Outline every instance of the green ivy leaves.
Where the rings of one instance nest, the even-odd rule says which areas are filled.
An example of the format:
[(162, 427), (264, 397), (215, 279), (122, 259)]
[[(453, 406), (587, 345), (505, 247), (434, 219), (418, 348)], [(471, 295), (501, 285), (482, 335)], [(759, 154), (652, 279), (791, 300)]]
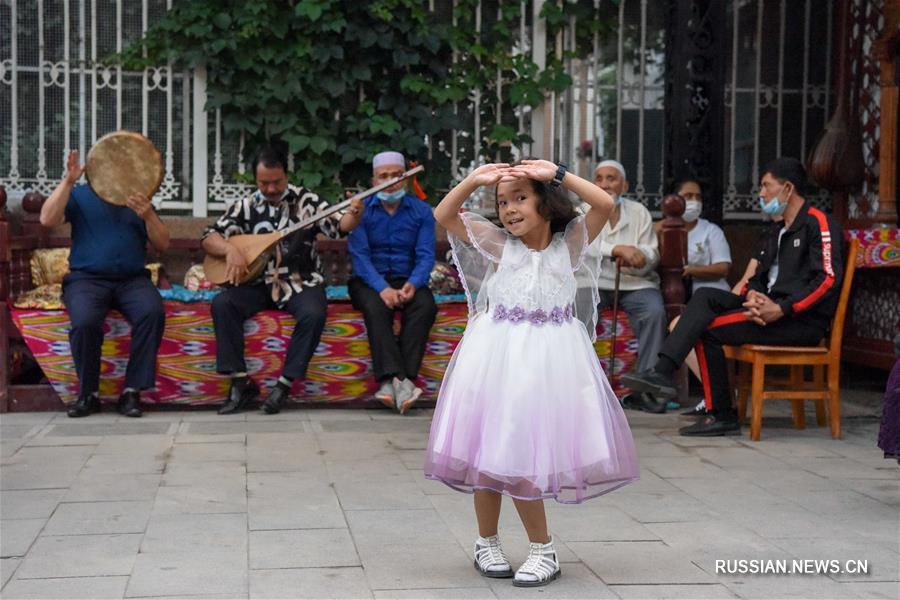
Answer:
[[(473, 23), (478, 0), (457, 0), (455, 11), (449, 10), (450, 0), (438, 0), (432, 13), (423, 0), (194, 0), (178, 3), (138, 42), (117, 58), (129, 69), (172, 61), (180, 68), (207, 67), (208, 109), (221, 109), (226, 135), (245, 134), (248, 159), (256, 145), (269, 138), (283, 139), (295, 157), (294, 181), (337, 199), (343, 186), (368, 183), (370, 173), (369, 159), (377, 152), (390, 147), (422, 162), (431, 155), (425, 180), (426, 188), (445, 188), (452, 183), (448, 154), (450, 130), (472, 128), (461, 114), (474, 89), (481, 89), (486, 100), (482, 106), (482, 155), (492, 156), (528, 139), (517, 127), (516, 108), (538, 106), (549, 91), (562, 91), (572, 83), (559, 61), (549, 57), (547, 69), (540, 71), (529, 55), (511, 54), (519, 39), (520, 2), (501, 2), (496, 15), (486, 16), (480, 34)], [(562, 26), (572, 11), (592, 11), (592, 0), (567, 1), (558, 6), (555, 1), (544, 4), (549, 27)], [(495, 115), (497, 73), (502, 74), (501, 115)]]

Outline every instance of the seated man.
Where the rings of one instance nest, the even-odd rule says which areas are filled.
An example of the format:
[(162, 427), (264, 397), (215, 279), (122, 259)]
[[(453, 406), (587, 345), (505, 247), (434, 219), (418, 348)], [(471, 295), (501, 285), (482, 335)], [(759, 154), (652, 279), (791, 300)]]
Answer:
[[(366, 199), (362, 224), (349, 235), (349, 247), (355, 276), (348, 282), (349, 291), (354, 307), (363, 313), (371, 349), (375, 379), (381, 384), (374, 397), (404, 415), (422, 392), (414, 384), (424, 355), (429, 334), (437, 313), (436, 305), (428, 285), (430, 274), (435, 262), (435, 221), (431, 207), (417, 197), (406, 192), (405, 183), (401, 182)], [(404, 173), (405, 161), (403, 155), (397, 152), (381, 152), (373, 158), (373, 185), (380, 184)], [(394, 314), (400, 310), (402, 326), (398, 340), (393, 331)]]
[[(666, 315), (663, 301), (659, 288), (660, 279), (655, 270), (659, 262), (658, 242), (650, 213), (642, 204), (622, 197), (629, 187), (624, 167), (616, 160), (605, 160), (598, 164), (594, 174), (595, 183), (615, 199), (615, 207), (607, 223), (589, 248), (590, 253), (600, 258), (601, 264), (599, 279), (601, 309), (613, 305), (617, 263), (621, 268), (619, 305), (626, 313), (638, 341), (638, 371), (648, 368), (653, 364), (666, 330)], [(622, 399), (624, 406), (658, 413), (665, 412), (665, 401), (658, 401), (652, 394), (635, 392)]]
[(739, 435), (740, 427), (732, 402), (723, 345), (757, 344), (814, 346), (823, 338), (835, 311), (843, 272), (840, 229), (830, 216), (813, 207), (805, 200), (806, 174), (802, 164), (794, 158), (778, 158), (763, 169), (760, 201), (763, 212), (771, 216), (783, 215), (783, 221), (772, 226), (757, 257), (757, 269), (741, 295), (713, 288), (703, 288), (694, 294), (676, 326), (664, 343), (653, 368), (623, 376), (622, 381), (633, 388), (671, 397), (676, 393), (671, 377), (693, 347), (697, 351), (709, 414), (693, 425), (680, 429), (681, 436)]
[(226, 259), (228, 275), (232, 284), (214, 298), (211, 308), (217, 343), (217, 371), (231, 376), (230, 394), (218, 414), (230, 414), (242, 410), (259, 396), (259, 388), (248, 375), (244, 352), (244, 321), (263, 310), (276, 308), (291, 313), (297, 321), (289, 343), (283, 372), (263, 403), (263, 411), (275, 415), (288, 397), (293, 380), (305, 378), (309, 362), (319, 342), (326, 318), (327, 305), (320, 259), (314, 245), (318, 233), (334, 239), (358, 225), (362, 202), (357, 202), (341, 217), (334, 214), (280, 241), (280, 258), (277, 252), (270, 257), (263, 272), (255, 280), (239, 283), (249, 269), (242, 253), (227, 241), (233, 235), (266, 233), (287, 228), (329, 207), (328, 203), (309, 190), (288, 185), (286, 155), (271, 145), (259, 150), (253, 164), (258, 191), (230, 206), (223, 216), (205, 230), (202, 246), (206, 252)]
[(161, 296), (151, 281), (149, 271), (145, 268), (147, 240), (161, 253), (169, 246), (169, 233), (146, 196), (134, 195), (128, 198), (126, 207), (104, 202), (89, 185), (75, 185), (84, 169), (79, 163), (77, 150), (68, 155), (66, 175), (41, 208), (40, 221), (43, 226), (52, 228), (66, 222), (71, 224), (70, 270), (63, 282), (63, 300), (69, 313), (71, 324), (69, 339), (80, 387), (79, 397), (68, 411), (69, 418), (85, 417), (101, 409), (98, 392), (104, 319), (111, 309), (118, 309), (133, 328), (123, 392), (118, 401), (118, 411), (127, 417), (142, 417), (139, 392), (155, 386), (157, 354), (164, 331), (165, 313)]

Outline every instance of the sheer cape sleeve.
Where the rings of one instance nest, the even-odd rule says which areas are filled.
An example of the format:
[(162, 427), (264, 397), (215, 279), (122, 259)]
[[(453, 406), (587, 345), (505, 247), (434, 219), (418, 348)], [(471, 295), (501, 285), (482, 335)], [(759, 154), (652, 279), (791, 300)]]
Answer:
[(460, 217), (465, 227), (468, 239), (462, 239), (452, 234), (448, 236), (451, 246), (453, 260), (460, 274), (460, 278), (467, 298), (470, 319), (485, 311), (487, 307), (487, 295), (480, 293), (497, 268), (502, 258), (504, 248), (509, 237), (508, 233), (480, 215), (473, 213), (460, 213)]
[(563, 237), (569, 252), (571, 265), (578, 286), (576, 293), (574, 312), (575, 316), (585, 325), (588, 335), (593, 343), (596, 339), (596, 330), (598, 319), (598, 313), (597, 308), (600, 301), (598, 287), (598, 278), (600, 273), (601, 259), (597, 254), (588, 252), (590, 242), (584, 216), (580, 215), (571, 221), (566, 227)]

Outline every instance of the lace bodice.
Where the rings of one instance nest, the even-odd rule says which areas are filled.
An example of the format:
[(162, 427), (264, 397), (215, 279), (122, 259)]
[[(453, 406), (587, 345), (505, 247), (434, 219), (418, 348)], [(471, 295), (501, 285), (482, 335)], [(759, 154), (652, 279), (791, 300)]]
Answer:
[(557, 234), (547, 248), (542, 251), (529, 250), (522, 242), (515, 238), (511, 238), (507, 241), (502, 258), (496, 272), (481, 293), (486, 293), (489, 311), (501, 305), (509, 309), (520, 307), (526, 311), (542, 309), (549, 314), (555, 308), (565, 308), (575, 302), (576, 282), (570, 263), (570, 256), (561, 234)]
[(513, 323), (558, 324), (577, 318), (584, 323), (590, 338), (595, 338), (597, 295), (596, 280), (599, 264), (587, 255), (588, 236), (583, 216), (576, 218), (561, 232), (554, 234), (550, 244), (542, 251), (530, 250), (517, 238), (478, 215), (464, 213), (460, 215), (467, 232), (467, 241), (450, 236), (454, 259), (460, 271), (469, 304), (470, 319), (488, 312), (495, 320), (508, 320)]

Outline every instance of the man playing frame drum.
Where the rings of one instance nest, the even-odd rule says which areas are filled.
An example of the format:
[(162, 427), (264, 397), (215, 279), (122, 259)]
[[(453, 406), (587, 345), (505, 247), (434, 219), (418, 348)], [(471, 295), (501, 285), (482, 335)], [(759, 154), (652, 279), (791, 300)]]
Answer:
[(287, 156), (274, 146), (264, 146), (258, 153), (253, 164), (257, 188), (254, 193), (229, 206), (224, 215), (206, 229), (203, 239), (203, 248), (209, 255), (226, 258), (228, 279), (233, 284), (215, 297), (211, 308), (217, 343), (217, 371), (231, 376), (230, 391), (218, 414), (231, 414), (242, 410), (259, 396), (259, 387), (249, 376), (244, 354), (243, 322), (262, 310), (276, 308), (292, 313), (297, 323), (288, 345), (283, 372), (261, 406), (267, 414), (277, 414), (289, 394), (293, 381), (305, 377), (309, 362), (315, 351), (325, 324), (327, 307), (320, 259), (314, 245), (318, 234), (334, 239), (358, 226), (361, 218), (362, 200), (355, 201), (341, 217), (337, 212), (281, 240), (258, 277), (242, 283), (249, 267), (241, 251), (227, 241), (233, 235), (266, 233), (285, 229), (328, 208), (329, 204), (307, 189), (288, 186)]
[[(150, 200), (162, 179), (162, 165), (159, 154), (148, 139), (135, 133), (116, 132), (98, 140), (88, 155), (87, 167), (80, 166), (77, 150), (69, 153), (65, 177), (42, 206), (39, 222), (50, 229), (66, 222), (71, 224), (70, 270), (63, 282), (63, 299), (71, 319), (70, 345), (80, 385), (79, 397), (68, 411), (68, 417), (84, 417), (100, 410), (99, 390), (100, 364), (104, 319), (111, 309), (119, 310), (132, 327), (132, 336), (123, 392), (118, 401), (118, 411), (129, 417), (141, 417), (139, 391), (155, 386), (157, 354), (164, 330), (165, 316), (162, 300), (145, 267), (147, 240), (161, 253), (169, 246), (169, 232), (152, 207)], [(75, 185), (86, 168), (89, 185)]]

